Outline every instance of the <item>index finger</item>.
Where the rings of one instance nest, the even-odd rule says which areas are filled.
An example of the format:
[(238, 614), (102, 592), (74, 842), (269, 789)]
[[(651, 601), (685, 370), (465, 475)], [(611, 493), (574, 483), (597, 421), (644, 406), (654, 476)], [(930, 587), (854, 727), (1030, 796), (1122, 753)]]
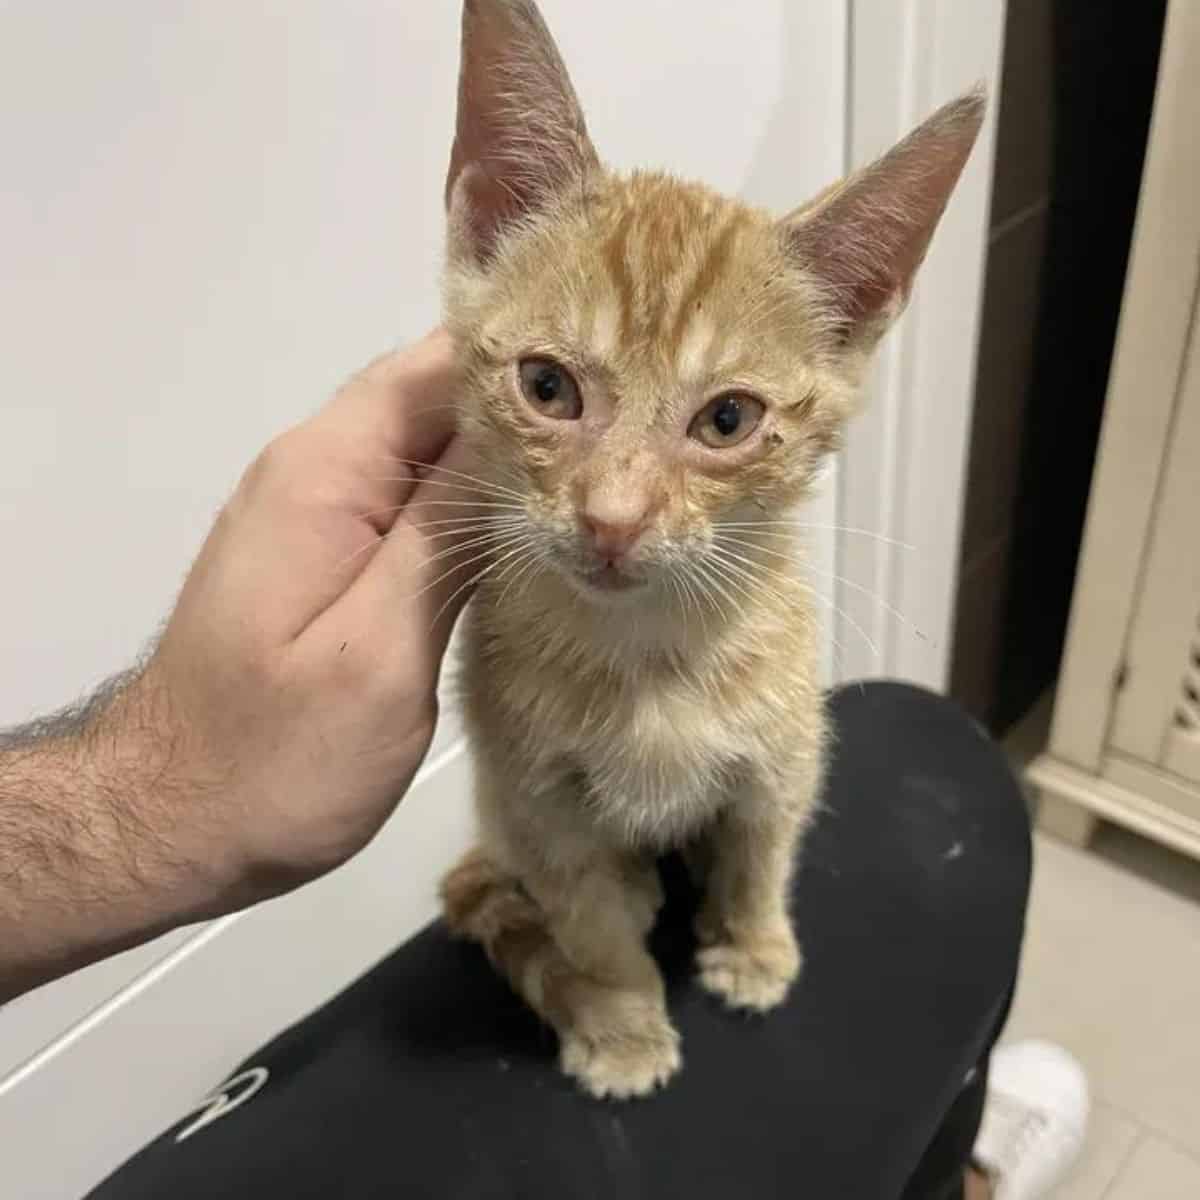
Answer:
[(408, 347), (382, 355), (352, 377), (313, 421), (313, 425), (360, 442), (366, 447), (403, 465), (403, 460), (431, 463), (441, 454), (456, 430), (456, 393), (457, 373), (450, 334), (440, 327)]

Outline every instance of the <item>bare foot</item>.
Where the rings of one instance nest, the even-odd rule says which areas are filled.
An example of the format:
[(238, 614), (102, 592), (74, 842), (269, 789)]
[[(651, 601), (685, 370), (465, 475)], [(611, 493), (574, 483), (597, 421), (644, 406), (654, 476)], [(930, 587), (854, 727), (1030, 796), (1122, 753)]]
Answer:
[(964, 1200), (992, 1200), (993, 1190), (990, 1180), (985, 1174), (973, 1167), (968, 1167), (964, 1172)]

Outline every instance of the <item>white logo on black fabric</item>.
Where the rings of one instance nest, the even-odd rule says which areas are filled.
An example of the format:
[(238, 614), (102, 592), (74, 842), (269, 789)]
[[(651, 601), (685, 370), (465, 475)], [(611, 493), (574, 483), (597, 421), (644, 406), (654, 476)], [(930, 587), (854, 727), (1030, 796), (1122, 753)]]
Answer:
[(240, 1073), (229, 1079), (199, 1104), (196, 1108), (204, 1110), (175, 1136), (175, 1142), (179, 1143), (213, 1122), (242, 1105), (260, 1091), (270, 1077), (266, 1067), (254, 1067)]

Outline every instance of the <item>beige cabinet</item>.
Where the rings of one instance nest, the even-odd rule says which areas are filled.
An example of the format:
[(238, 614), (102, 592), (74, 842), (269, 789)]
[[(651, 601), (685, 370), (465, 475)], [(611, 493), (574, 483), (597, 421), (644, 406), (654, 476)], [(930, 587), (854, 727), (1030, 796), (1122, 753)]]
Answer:
[(1085, 841), (1099, 817), (1119, 822), (1200, 858), (1200, 137), (1200, 5), (1173, 0), (1166, 27), (1157, 96), (1107, 405), (1048, 750), (1030, 768), (1030, 779), (1041, 789), (1041, 825), (1075, 841)]

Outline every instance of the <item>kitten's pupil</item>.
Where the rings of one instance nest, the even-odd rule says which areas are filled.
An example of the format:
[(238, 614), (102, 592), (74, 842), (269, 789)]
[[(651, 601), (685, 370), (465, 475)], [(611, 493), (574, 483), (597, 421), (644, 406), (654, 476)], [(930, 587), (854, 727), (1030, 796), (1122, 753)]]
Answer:
[(562, 376), (560, 371), (554, 367), (546, 366), (536, 374), (533, 385), (535, 394), (539, 402), (546, 404), (552, 403), (559, 395), (562, 389)]
[(518, 365), (519, 385), (525, 399), (531, 407), (545, 418), (555, 420), (574, 420), (580, 417), (582, 410), (582, 402), (577, 385), (569, 371), (551, 359), (531, 358), (521, 359)]
[(726, 438), (732, 436), (738, 429), (741, 422), (741, 407), (736, 398), (727, 397), (718, 404), (713, 411), (712, 420), (713, 426), (719, 435)]

